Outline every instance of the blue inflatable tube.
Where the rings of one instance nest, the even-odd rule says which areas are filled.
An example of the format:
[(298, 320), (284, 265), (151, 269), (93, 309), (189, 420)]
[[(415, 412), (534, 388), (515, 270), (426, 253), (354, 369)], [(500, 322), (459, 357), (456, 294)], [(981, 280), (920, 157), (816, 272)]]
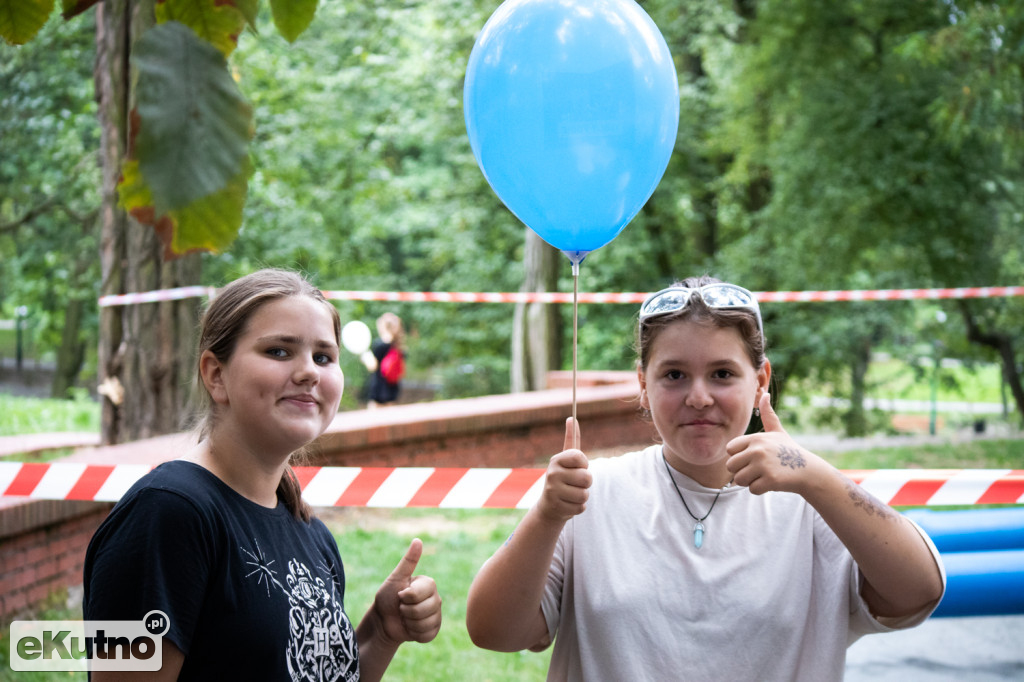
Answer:
[(913, 520), (925, 530), (941, 553), (1024, 549), (1024, 507), (954, 511), (939, 511), (923, 509), (907, 510), (904, 514)]
[(947, 587), (945, 595), (932, 617), (990, 616), (995, 615), (1011, 615), (1024, 613), (1024, 549), (945, 553), (941, 555), (947, 574)]

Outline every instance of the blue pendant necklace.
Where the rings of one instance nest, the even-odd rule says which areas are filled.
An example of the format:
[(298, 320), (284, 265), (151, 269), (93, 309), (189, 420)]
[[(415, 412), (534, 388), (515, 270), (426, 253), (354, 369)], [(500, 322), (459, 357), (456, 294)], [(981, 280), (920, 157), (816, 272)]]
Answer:
[(703, 522), (711, 513), (718, 499), (725, 487), (730, 485), (728, 483), (719, 490), (706, 514), (699, 518), (691, 512), (672, 474), (666, 459), (662, 453), (663, 462), (670, 480), (685, 508), (688, 514), (695, 520), (694, 533), (694, 543), (696, 549), (701, 549), (706, 529)]

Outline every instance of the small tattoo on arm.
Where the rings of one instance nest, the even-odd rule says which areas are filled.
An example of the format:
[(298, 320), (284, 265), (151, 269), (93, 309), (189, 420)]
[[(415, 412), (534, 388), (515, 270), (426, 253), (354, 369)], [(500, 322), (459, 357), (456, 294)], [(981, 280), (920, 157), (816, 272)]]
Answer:
[(802, 468), (806, 466), (806, 462), (799, 450), (784, 445), (779, 447), (778, 456), (781, 465), (793, 469)]
[(856, 484), (848, 482), (847, 487), (849, 496), (855, 507), (862, 509), (870, 516), (877, 516), (885, 518), (890, 518), (894, 517), (896, 513), (894, 510), (863, 490)]
[(504, 544), (504, 546), (508, 546), (510, 543), (515, 534), (514, 530), (507, 538)]

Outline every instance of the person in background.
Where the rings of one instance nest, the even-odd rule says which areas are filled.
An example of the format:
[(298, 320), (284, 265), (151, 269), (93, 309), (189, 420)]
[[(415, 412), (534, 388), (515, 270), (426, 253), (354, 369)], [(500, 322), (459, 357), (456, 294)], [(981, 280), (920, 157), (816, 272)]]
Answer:
[[(220, 290), (202, 317), (198, 356), (198, 386), (206, 410), (198, 429), (198, 443), (179, 459), (164, 463), (138, 481), (118, 502), (92, 538), (85, 558), (83, 607), (85, 620), (139, 620), (155, 609), (167, 614), (170, 626), (162, 641), (163, 669), (158, 673), (136, 673), (138, 680), (380, 680), (400, 644), (407, 641), (429, 642), (441, 626), (441, 600), (432, 578), (413, 575), (424, 548), (417, 538), (377, 592), (373, 603), (355, 628), (344, 610), (345, 570), (334, 537), (302, 499), (299, 483), (290, 465), (296, 454), (325, 431), (337, 413), (344, 383), (339, 361), (340, 323), (336, 309), (307, 280), (287, 270), (265, 269), (237, 280)], [(112, 679), (109, 672), (93, 671), (93, 680)]]
[[(842, 680), (847, 646), (862, 635), (915, 626), (925, 620), (938, 604), (945, 590), (945, 574), (936, 548), (917, 525), (878, 500), (786, 433), (767, 392), (771, 375), (758, 301), (747, 289), (706, 277), (686, 280), (649, 296), (640, 308), (636, 340), (640, 406), (650, 414), (660, 442), (639, 452), (591, 461), (571, 444), (578, 425), (568, 419), (563, 452), (550, 459), (541, 496), (506, 543), (485, 563), (469, 588), (466, 625), (476, 645), (497, 651), (542, 650), (555, 641), (547, 679), (595, 682), (630, 680)], [(765, 431), (746, 435), (752, 416), (759, 414)]]
[[(398, 400), (401, 390), (401, 379), (404, 372), (404, 359), (405, 353), (404, 340), (405, 336), (402, 321), (395, 313), (387, 312), (378, 317), (376, 324), (378, 336), (373, 342), (371, 349), (362, 354), (361, 359), (364, 365), (370, 373), (366, 392), (367, 407), (371, 409), (394, 403)], [(392, 362), (398, 363), (393, 367)], [(393, 352), (392, 357), (388, 355)]]

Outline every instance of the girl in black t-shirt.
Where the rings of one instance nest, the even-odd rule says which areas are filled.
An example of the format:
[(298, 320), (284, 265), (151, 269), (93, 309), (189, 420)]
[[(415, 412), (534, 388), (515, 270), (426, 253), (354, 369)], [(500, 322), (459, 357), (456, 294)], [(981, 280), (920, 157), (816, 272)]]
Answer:
[[(163, 667), (159, 673), (137, 673), (139, 679), (379, 680), (403, 641), (431, 642), (441, 627), (441, 601), (432, 578), (412, 575), (423, 551), (420, 539), (413, 540), (403, 559), (379, 589), (374, 602), (355, 629), (343, 609), (345, 584), (343, 564), (332, 535), (301, 498), (301, 489), (289, 463), (293, 454), (322, 434), (337, 413), (344, 382), (338, 362), (340, 331), (338, 313), (314, 286), (294, 273), (269, 268), (242, 278), (220, 290), (203, 317), (198, 357), (198, 380), (206, 407), (197, 445), (180, 459), (163, 464), (132, 486), (93, 536), (85, 559), (83, 608), (86, 621), (139, 620), (154, 609), (166, 613), (171, 626), (162, 639)], [(97, 670), (92, 679), (109, 679)]]
[(377, 318), (376, 325), (378, 336), (373, 342), (372, 347), (361, 355), (362, 362), (370, 373), (366, 389), (367, 407), (371, 409), (397, 402), (401, 391), (401, 376), (389, 376), (390, 371), (386, 365), (388, 354), (393, 351), (403, 358), (405, 353), (404, 342), (405, 335), (401, 318), (391, 312), (386, 312)]

